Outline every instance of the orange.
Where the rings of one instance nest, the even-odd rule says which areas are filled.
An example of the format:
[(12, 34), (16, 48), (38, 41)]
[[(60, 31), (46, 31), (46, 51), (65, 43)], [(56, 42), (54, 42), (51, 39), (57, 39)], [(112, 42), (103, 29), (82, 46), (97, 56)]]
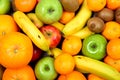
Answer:
[(106, 0), (86, 0), (87, 2), (88, 8), (93, 11), (96, 12), (101, 10), (105, 7), (106, 3)]
[(75, 17), (75, 12), (71, 12), (63, 11), (62, 16), (59, 21), (60, 22), (64, 24), (66, 24), (67, 23)]
[(113, 39), (109, 41), (106, 48), (107, 48), (107, 53), (111, 58), (116, 59), (120, 59), (120, 39), (118, 38), (114, 39)]
[(94, 74), (90, 73), (88, 76), (88, 80), (106, 80)]
[(80, 38), (76, 36), (68, 36), (63, 40), (62, 45), (62, 50), (63, 52), (71, 54), (71, 55), (75, 55), (79, 53), (82, 47), (82, 42)]
[(67, 76), (67, 80), (87, 80), (85, 77), (82, 73), (77, 71), (74, 71), (66, 75)]
[(66, 53), (62, 53), (56, 57), (54, 61), (54, 66), (56, 71), (60, 74), (67, 74), (73, 71), (75, 66), (75, 62), (73, 56), (69, 54)]
[(3, 74), (2, 80), (36, 80), (34, 72), (31, 66), (28, 65), (17, 69), (8, 69), (10, 68), (5, 69), (4, 73)]
[(79, 5), (81, 5), (82, 4), (84, 0), (77, 0), (79, 1)]
[(65, 75), (60, 75), (58, 78), (58, 80), (88, 80), (86, 78), (81, 72), (77, 71), (73, 70), (75, 71), (72, 71), (72, 72)]
[(37, 2), (37, 0), (14, 0), (13, 2), (14, 6), (16, 9), (17, 10), (24, 12), (28, 12), (32, 11), (35, 7)]
[(102, 33), (102, 34), (105, 38), (109, 40), (120, 37), (120, 24), (114, 21), (110, 21), (105, 23), (105, 27)]
[(120, 0), (106, 0), (106, 7), (112, 10), (114, 10), (118, 8), (119, 6), (120, 8)]
[(32, 58), (33, 52), (33, 47), (32, 42), (29, 38), (29, 37), (22, 33), (18, 32), (11, 32), (10, 34), (6, 34), (0, 41), (0, 62), (4, 67), (9, 68), (18, 68), (24, 66), (28, 64)]
[(67, 80), (66, 77), (67, 79), (66, 75), (61, 74), (59, 75), (57, 80)]
[(0, 15), (0, 39), (5, 35), (10, 33), (11, 32), (17, 32), (19, 29), (12, 16), (8, 15)]
[(120, 59), (114, 59), (109, 56), (107, 56), (104, 58), (104, 62), (115, 68), (120, 72)]

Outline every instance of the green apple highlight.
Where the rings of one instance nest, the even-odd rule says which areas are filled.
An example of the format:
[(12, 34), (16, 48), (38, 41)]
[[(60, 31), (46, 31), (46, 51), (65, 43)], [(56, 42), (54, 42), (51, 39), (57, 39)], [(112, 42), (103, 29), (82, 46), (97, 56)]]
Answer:
[(50, 24), (57, 21), (61, 18), (63, 10), (61, 9), (63, 9), (61, 4), (59, 0), (40, 0), (40, 2), (36, 5), (35, 12), (35, 13), (40, 20), (44, 23), (46, 24)]
[(83, 40), (82, 54), (88, 57), (90, 57), (94, 59), (100, 60), (104, 58), (106, 54), (106, 47), (107, 41), (102, 35), (98, 34), (93, 34), (89, 36)]
[(0, 14), (5, 14), (9, 12), (11, 5), (10, 4), (10, 0), (0, 0)]
[(49, 56), (44, 56), (46, 57), (41, 58), (37, 63), (35, 66), (35, 74), (38, 80), (55, 80), (58, 74), (55, 70), (54, 67), (54, 58), (53, 58)]

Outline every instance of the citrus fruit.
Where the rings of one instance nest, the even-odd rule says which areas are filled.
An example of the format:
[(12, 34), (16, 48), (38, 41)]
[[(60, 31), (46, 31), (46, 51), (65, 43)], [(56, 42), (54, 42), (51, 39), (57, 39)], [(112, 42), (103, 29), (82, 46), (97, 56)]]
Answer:
[(88, 8), (91, 10), (96, 12), (102, 10), (106, 5), (106, 0), (86, 0), (87, 2)]
[(104, 58), (104, 62), (111, 66), (115, 68), (120, 72), (120, 59), (114, 59), (109, 56), (107, 56)]
[(17, 32), (19, 29), (12, 16), (8, 15), (4, 14), (6, 15), (0, 15), (0, 39), (5, 35), (10, 33), (11, 32)]
[(82, 42), (80, 38), (76, 36), (68, 36), (63, 40), (62, 45), (62, 50), (63, 52), (71, 54), (71, 55), (75, 55), (79, 53), (82, 47)]
[(9, 68), (5, 69), (4, 73), (3, 74), (2, 80), (36, 80), (34, 72), (31, 66), (27, 65), (26, 66), (16, 69), (11, 69)]
[(66, 80), (67, 76), (66, 78), (66, 75), (61, 74), (59, 75), (57, 80)]
[(72, 72), (65, 75), (63, 75), (61, 74), (58, 78), (58, 80), (87, 80), (86, 77), (80, 72), (75, 70), (73, 71)]
[(114, 21), (110, 21), (105, 23), (105, 27), (102, 33), (102, 34), (105, 38), (109, 40), (120, 37), (120, 24)]
[(0, 62), (4, 67), (9, 68), (18, 68), (26, 65), (31, 61), (33, 53), (33, 47), (32, 42), (29, 37), (28, 38), (25, 34), (18, 32), (11, 32), (10, 34), (6, 34), (4, 37), (4, 38), (1, 39), (0, 44)]
[(13, 5), (14, 3), (14, 9), (15, 7), (17, 11), (18, 10), (24, 12), (28, 12), (32, 11), (35, 7), (37, 2), (37, 0), (14, 0)]
[(119, 6), (120, 8), (120, 0), (106, 0), (106, 7), (110, 8), (108, 9), (114, 10), (118, 8)]
[(120, 39), (118, 38), (117, 38), (110, 40), (107, 44), (107, 48), (106, 46), (107, 50), (107, 53), (111, 58), (116, 59), (120, 59)]
[(73, 56), (69, 54), (66, 53), (62, 53), (56, 57), (54, 61), (54, 66), (56, 71), (60, 74), (67, 74), (73, 71), (75, 66), (75, 62)]
[(81, 5), (82, 4), (84, 0), (77, 0), (79, 1), (79, 5)]
[(67, 23), (75, 17), (75, 12), (73, 12), (63, 11), (62, 16), (59, 21), (64, 24), (66, 24)]
[(94, 74), (90, 73), (89, 75), (88, 73), (88, 80), (106, 80)]

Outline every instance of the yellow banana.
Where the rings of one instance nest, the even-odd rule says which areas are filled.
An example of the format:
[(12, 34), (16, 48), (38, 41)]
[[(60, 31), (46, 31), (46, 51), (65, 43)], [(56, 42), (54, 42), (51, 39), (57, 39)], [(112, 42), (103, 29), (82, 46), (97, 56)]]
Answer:
[(61, 49), (56, 47), (57, 48), (54, 48), (50, 49), (52, 54), (53, 54), (54, 58), (55, 58), (62, 53), (62, 50)]
[(73, 34), (72, 35), (80, 37), (81, 39), (85, 39), (87, 37), (92, 34), (94, 34), (94, 32), (90, 31), (86, 25), (84, 28), (77, 32)]
[(90, 73), (96, 74), (96, 75), (101, 77), (107, 80), (120, 80), (120, 75), (119, 71), (118, 71), (114, 68), (107, 64), (105, 64), (105, 63), (91, 58), (80, 55), (76, 55), (75, 57), (74, 55), (75, 65), (76, 63), (76, 68)]
[(65, 26), (62, 31), (62, 32), (64, 35), (65, 36), (71, 35), (72, 34), (78, 31), (84, 27), (87, 21), (91, 16), (92, 15), (92, 11), (88, 8), (86, 1), (87, 0), (84, 0), (84, 1), (80, 9), (77, 14), (71, 21), (66, 24), (65, 25)]
[(27, 13), (27, 15), (30, 19), (36, 26), (37, 27), (39, 28), (43, 26), (44, 25), (37, 17), (35, 13)]
[(45, 38), (44, 36), (40, 31), (34, 24), (35, 23), (31, 23), (33, 22), (27, 17), (27, 15), (20, 11), (17, 11), (13, 13), (13, 17), (16, 22), (21, 29), (25, 32), (25, 35), (26, 33), (31, 40), (32, 40), (35, 45), (44, 51), (48, 51), (49, 50), (49, 46), (48, 42)]
[(64, 24), (63, 24), (59, 22), (55, 22), (51, 24), (51, 25), (55, 27), (61, 31), (62, 31), (63, 27), (64, 29)]

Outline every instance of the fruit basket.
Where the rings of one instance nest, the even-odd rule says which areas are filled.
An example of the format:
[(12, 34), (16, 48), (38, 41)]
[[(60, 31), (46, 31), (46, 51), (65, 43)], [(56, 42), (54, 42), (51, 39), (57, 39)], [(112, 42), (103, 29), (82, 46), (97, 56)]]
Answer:
[(120, 80), (120, 54), (119, 56), (120, 50), (120, 10), (120, 1), (116, 0), (59, 0), (1, 0), (0, 13), (0, 80), (17, 80), (15, 79), (24, 80), (99, 80)]

